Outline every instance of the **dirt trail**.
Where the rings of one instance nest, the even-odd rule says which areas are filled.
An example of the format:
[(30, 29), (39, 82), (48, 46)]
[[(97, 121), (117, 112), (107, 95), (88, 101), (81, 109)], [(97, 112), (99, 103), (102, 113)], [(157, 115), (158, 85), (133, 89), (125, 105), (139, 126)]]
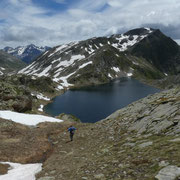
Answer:
[(43, 176), (47, 176), (45, 175), (51, 176), (58, 180), (59, 179), (63, 180), (72, 179), (81, 179), (78, 174), (78, 171), (80, 171), (86, 166), (89, 161), (93, 161), (92, 157), (91, 156), (92, 150), (95, 144), (93, 146), (92, 141), (93, 140), (90, 132), (92, 131), (92, 125), (82, 124), (76, 124), (74, 125), (77, 129), (74, 136), (74, 139), (71, 143), (69, 136), (69, 132), (68, 134), (67, 129), (64, 129), (64, 133), (63, 131), (56, 136), (51, 136), (52, 143), (54, 144), (54, 150), (51, 156), (45, 161), (43, 170), (38, 176), (38, 177)]

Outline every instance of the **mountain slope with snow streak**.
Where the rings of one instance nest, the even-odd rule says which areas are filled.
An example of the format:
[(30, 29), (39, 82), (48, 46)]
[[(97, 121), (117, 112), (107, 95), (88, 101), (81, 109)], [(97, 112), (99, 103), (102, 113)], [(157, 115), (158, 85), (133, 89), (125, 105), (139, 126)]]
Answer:
[[(158, 30), (147, 28), (141, 28), (137, 29), (131, 30), (123, 34), (118, 34), (107, 37), (99, 37), (77, 42), (73, 42), (68, 44), (61, 45), (53, 48), (49, 50), (36, 59), (33, 63), (28, 66), (20, 71), (18, 73), (37, 76), (37, 77), (46, 76), (51, 77), (55, 81), (59, 83), (59, 89), (69, 88), (73, 86), (76, 87), (82, 86), (99, 84), (106, 83), (113, 79), (121, 77), (136, 76), (144, 76), (150, 78), (160, 78), (164, 76), (163, 68), (161, 71), (153, 65), (156, 65), (151, 60), (145, 57), (138, 56), (134, 56), (131, 52), (133, 52), (133, 49), (146, 42), (147, 46), (151, 43), (149, 39), (152, 39), (157, 42), (161, 42), (158, 35), (163, 33), (160, 32), (156, 33)], [(148, 51), (147, 47), (144, 51)], [(156, 52), (159, 53), (157, 49)]]

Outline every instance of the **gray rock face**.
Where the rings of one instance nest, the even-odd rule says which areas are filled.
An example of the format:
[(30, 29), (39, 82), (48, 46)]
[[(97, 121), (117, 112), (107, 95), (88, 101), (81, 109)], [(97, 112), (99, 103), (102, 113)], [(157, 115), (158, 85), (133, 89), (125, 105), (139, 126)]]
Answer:
[(176, 166), (174, 166), (170, 165), (160, 170), (160, 173), (159, 171), (158, 175), (155, 176), (156, 179), (161, 180), (174, 180), (178, 177), (180, 176), (180, 168)]
[(154, 95), (151, 95), (145, 98), (131, 104), (124, 108), (117, 111), (108, 117), (107, 117), (105, 121), (108, 120), (112, 121), (116, 119), (117, 119), (130, 131), (134, 131), (134, 130), (141, 134), (145, 132), (148, 133), (159, 134), (157, 133), (174, 134), (179, 134), (180, 132), (180, 119), (179, 117), (180, 113), (179, 108), (180, 110), (180, 96), (179, 92), (180, 88), (176, 87), (176, 88), (169, 90), (163, 91)]

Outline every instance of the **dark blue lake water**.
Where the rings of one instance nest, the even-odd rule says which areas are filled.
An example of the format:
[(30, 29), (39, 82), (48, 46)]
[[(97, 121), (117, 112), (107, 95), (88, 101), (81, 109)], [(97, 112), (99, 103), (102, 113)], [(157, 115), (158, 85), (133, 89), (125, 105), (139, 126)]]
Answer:
[(64, 94), (60, 96), (55, 97), (52, 103), (51, 103), (44, 107), (45, 112), (53, 116), (59, 115), (61, 113), (72, 114), (79, 118), (83, 122), (96, 122), (108, 116), (117, 110), (135, 101), (148, 95), (153, 93), (160, 92), (160, 90), (144, 84), (134, 79), (128, 78), (121, 78), (123, 79), (116, 80), (108, 84), (97, 86), (83, 88), (76, 90), (69, 90)]

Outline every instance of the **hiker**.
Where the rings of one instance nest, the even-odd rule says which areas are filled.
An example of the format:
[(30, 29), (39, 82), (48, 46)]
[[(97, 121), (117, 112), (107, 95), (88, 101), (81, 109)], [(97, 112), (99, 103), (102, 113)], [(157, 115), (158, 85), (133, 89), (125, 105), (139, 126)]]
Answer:
[(73, 136), (76, 129), (76, 128), (71, 125), (68, 129), (68, 130), (70, 133), (70, 140), (73, 141)]

